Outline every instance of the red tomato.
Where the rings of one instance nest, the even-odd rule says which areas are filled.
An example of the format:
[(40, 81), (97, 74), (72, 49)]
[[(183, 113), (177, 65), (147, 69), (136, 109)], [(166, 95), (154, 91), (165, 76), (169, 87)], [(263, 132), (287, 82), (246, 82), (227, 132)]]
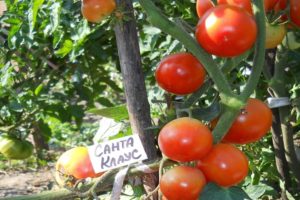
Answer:
[(197, 0), (196, 6), (196, 10), (199, 18), (203, 16), (207, 10), (208, 11), (210, 8), (214, 7), (214, 5), (212, 1), (210, 0)]
[(264, 0), (264, 3), (265, 11), (269, 11), (273, 9), (276, 4), (279, 0)]
[(198, 160), (205, 156), (211, 149), (213, 144), (213, 137), (211, 131), (203, 124), (199, 121), (195, 119), (187, 117), (179, 118), (172, 121), (165, 125), (160, 132), (158, 138), (158, 143), (162, 153), (171, 159), (176, 161), (183, 162)]
[(298, 0), (290, 0), (290, 13), (291, 21), (296, 25), (299, 27), (300, 27), (300, 1)]
[(278, 0), (274, 7), (275, 11), (280, 11), (284, 10), (287, 6), (287, 0)]
[(202, 172), (198, 169), (190, 167), (184, 166), (178, 166), (169, 170), (164, 174), (163, 175), (160, 181), (160, 187), (161, 191), (165, 197), (169, 200), (197, 200), (206, 183), (205, 177), (204, 176)]
[(215, 145), (208, 155), (201, 160), (197, 163), (197, 167), (202, 171), (205, 176), (207, 181), (210, 181), (224, 187), (229, 187), (237, 184), (241, 182), (247, 176), (248, 172), (248, 161), (246, 156), (237, 148), (230, 144), (224, 144), (220, 143), (220, 144)]
[(200, 45), (209, 53), (222, 57), (233, 57), (239, 55), (243, 53), (252, 47), (255, 42), (257, 35), (257, 26), (255, 20), (246, 12), (240, 8), (228, 5), (220, 5), (216, 7), (211, 9), (200, 19), (198, 24), (196, 28), (196, 33), (195, 35)]
[(164, 58), (158, 65), (155, 75), (158, 85), (165, 90), (171, 93), (180, 95), (184, 95), (192, 93), (201, 87), (204, 81), (206, 73), (204, 68), (200, 62), (193, 55), (189, 53), (175, 53), (177, 54), (170, 55)]
[(228, 132), (223, 139), (223, 143), (224, 142), (239, 144), (245, 144), (257, 141), (263, 137), (270, 129), (272, 124), (272, 113), (270, 109), (264, 103), (257, 99), (249, 99), (246, 106), (241, 113), (234, 122), (232, 126)]
[[(274, 7), (275, 12), (279, 12), (284, 10), (285, 8), (286, 10), (287, 4), (287, 0), (279, 0)], [(288, 18), (286, 14), (284, 14), (281, 16), (281, 20), (283, 21), (286, 21)]]
[(245, 9), (249, 14), (253, 15), (251, 0), (218, 0), (218, 4), (226, 4), (239, 7)]
[(83, 0), (82, 3), (81, 10), (82, 14), (88, 21), (93, 22), (100, 22), (103, 18), (112, 13), (116, 6), (115, 0)]
[(58, 160), (56, 164), (56, 170), (66, 175), (70, 175), (76, 178), (77, 179), (82, 179), (90, 177), (96, 177), (101, 175), (103, 173), (97, 174), (95, 173), (89, 156), (87, 147), (76, 147), (74, 148), (69, 150), (63, 153)]

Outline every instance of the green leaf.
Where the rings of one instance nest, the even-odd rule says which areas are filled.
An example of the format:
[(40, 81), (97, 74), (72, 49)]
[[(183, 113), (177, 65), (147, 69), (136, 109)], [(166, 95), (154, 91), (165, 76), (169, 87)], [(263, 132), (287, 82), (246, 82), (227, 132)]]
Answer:
[(98, 99), (97, 97), (97, 102), (98, 102), (102, 105), (106, 107), (110, 107), (114, 106), (110, 101), (110, 100), (104, 97), (99, 97)]
[(33, 0), (32, 3), (31, 7), (28, 18), (29, 16), (30, 28), (30, 34), (32, 34), (34, 28), (36, 23), (36, 20), (38, 12), (39, 9), (44, 2), (44, 0)]
[(263, 185), (261, 184), (259, 185), (250, 185), (246, 187), (245, 192), (253, 199), (258, 199), (268, 192), (268, 191), (272, 191), (275, 190), (271, 187), (267, 185)]
[(23, 106), (19, 103), (17, 101), (13, 101), (9, 104), (9, 108), (14, 111), (17, 112), (22, 112), (23, 110)]
[(35, 95), (38, 96), (39, 96), (39, 95), (41, 92), (44, 86), (45, 85), (42, 84), (38, 85), (38, 88), (37, 86), (34, 92)]
[(51, 137), (52, 133), (51, 129), (47, 123), (46, 123), (42, 120), (41, 119), (38, 123), (39, 128), (41, 132), (41, 133), (45, 140), (49, 141)]
[(65, 40), (61, 48), (56, 51), (55, 50), (55, 54), (61, 57), (65, 57), (68, 53), (72, 51), (73, 47), (73, 42), (70, 40)]
[(101, 109), (92, 109), (87, 112), (98, 115), (109, 118), (116, 120), (114, 121), (119, 121), (128, 119), (129, 117), (128, 112), (126, 106), (127, 105), (122, 105), (114, 107), (113, 107)]
[(217, 101), (210, 106), (205, 108), (193, 108), (192, 111), (192, 115), (193, 117), (201, 120), (210, 121), (214, 119), (220, 114), (221, 110), (220, 104)]
[(202, 200), (251, 200), (251, 199), (242, 189), (238, 187), (234, 187), (226, 188), (220, 187), (213, 183), (210, 183), (205, 186), (205, 187), (199, 198), (199, 200), (201, 199)]

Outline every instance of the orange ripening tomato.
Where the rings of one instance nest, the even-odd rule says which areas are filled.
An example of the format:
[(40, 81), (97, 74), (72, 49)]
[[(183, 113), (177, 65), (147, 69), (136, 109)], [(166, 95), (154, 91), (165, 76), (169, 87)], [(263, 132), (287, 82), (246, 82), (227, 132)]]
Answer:
[(287, 32), (286, 28), (284, 24), (274, 25), (268, 24), (267, 22), (266, 27), (266, 39), (265, 43), (266, 45), (266, 49), (276, 48), (279, 44), (281, 44)]
[(223, 143), (224, 142), (239, 144), (245, 144), (258, 141), (260, 139), (269, 131), (272, 125), (272, 112), (266, 104), (261, 101), (257, 99), (249, 99), (245, 108), (242, 110), (240, 115), (236, 118), (228, 132), (223, 139)]
[(163, 195), (169, 200), (197, 200), (201, 192), (206, 184), (206, 182), (205, 178), (203, 174), (199, 169), (191, 167), (183, 166), (177, 166), (169, 170), (164, 174), (163, 175), (160, 181), (160, 188)]
[(290, 13), (291, 21), (300, 28), (300, 1), (298, 0), (290, 0)]
[(215, 6), (214, 5), (212, 1), (210, 0), (197, 0), (196, 7), (197, 14), (199, 18), (203, 16), (206, 12), (207, 11), (211, 8)]
[(164, 155), (173, 160), (181, 162), (187, 162), (201, 159), (203, 157), (210, 151), (213, 145), (213, 137), (211, 131), (203, 124), (198, 120), (191, 118), (187, 117), (183, 117), (174, 120), (165, 125), (161, 130), (158, 137), (158, 142), (160, 149)]
[(75, 147), (63, 153), (58, 160), (56, 164), (56, 170), (65, 175), (74, 177), (77, 179), (82, 179), (90, 177), (92, 178), (97, 177), (103, 174), (103, 173), (96, 174), (94, 171), (91, 161), (89, 156), (87, 147)]
[(197, 40), (201, 47), (209, 53), (221, 57), (232, 57), (237, 56), (243, 53), (251, 48), (254, 44), (256, 40), (257, 34), (257, 26), (255, 20), (246, 12), (242, 9), (234, 6), (228, 5), (220, 5), (209, 10), (199, 21), (197, 26), (195, 35)]
[(218, 4), (220, 5), (221, 4), (226, 4), (234, 6), (239, 7), (246, 10), (249, 14), (253, 15), (251, 0), (218, 0)]
[(99, 22), (105, 17), (110, 14), (114, 11), (116, 7), (116, 3), (115, 0), (82, 0), (82, 4), (81, 9), (82, 14), (89, 22), (93, 22), (95, 23)]
[(233, 186), (239, 183), (244, 180), (248, 173), (248, 160), (244, 153), (237, 148), (230, 144), (223, 144), (221, 143), (214, 146), (207, 156), (205, 156), (202, 160), (198, 161), (197, 166), (203, 173), (208, 181), (214, 182), (220, 186), (227, 187)]
[(170, 55), (166, 57), (159, 63), (155, 73), (155, 77), (157, 82), (160, 87), (169, 92), (175, 94), (182, 95), (186, 95), (192, 93), (201, 87), (204, 81), (206, 74), (205, 70), (202, 64), (198, 61), (196, 57), (189, 53), (175, 53), (177, 54)]
[(264, 0), (264, 5), (265, 11), (269, 11), (273, 10), (275, 5), (276, 5), (279, 0)]

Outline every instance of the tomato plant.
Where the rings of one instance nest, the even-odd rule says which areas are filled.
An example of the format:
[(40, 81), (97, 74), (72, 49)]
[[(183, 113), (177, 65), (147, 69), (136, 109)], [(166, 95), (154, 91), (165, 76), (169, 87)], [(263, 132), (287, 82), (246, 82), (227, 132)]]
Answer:
[(207, 156), (206, 156), (201, 160), (197, 163), (197, 167), (202, 171), (208, 181), (210, 181), (224, 187), (229, 187), (237, 184), (241, 182), (247, 176), (248, 172), (248, 161), (246, 155), (237, 148), (230, 144), (223, 144), (221, 143), (214, 146)]
[(226, 4), (238, 7), (245, 9), (248, 13), (252, 15), (253, 14), (251, 0), (218, 0), (218, 4)]
[(168, 92), (176, 94), (183, 95), (189, 94), (195, 91), (201, 87), (204, 81), (206, 73), (202, 65), (192, 54), (188, 53), (175, 53), (177, 54), (170, 55), (164, 58), (158, 65), (155, 75), (158, 85)]
[(77, 179), (82, 179), (90, 177), (92, 178), (95, 177), (99, 176), (103, 173), (97, 174), (95, 173), (89, 156), (87, 147), (75, 147), (65, 152), (61, 155), (57, 161), (56, 165), (56, 169), (58, 172), (67, 176), (72, 176), (76, 178)]
[(209, 10), (200, 20), (196, 28), (196, 36), (197, 40), (202, 47), (209, 53), (222, 57), (231, 57), (239, 55), (250, 49), (253, 45), (256, 39), (257, 33), (257, 26), (255, 20), (246, 12), (240, 8), (228, 5), (221, 5)]
[(29, 141), (23, 140), (18, 139), (13, 137), (7, 136), (2, 136), (0, 139), (0, 151), (6, 158), (11, 159), (22, 160), (27, 158), (31, 156), (33, 152), (33, 145)]
[(196, 7), (197, 14), (199, 18), (203, 16), (206, 12), (207, 11), (211, 8), (215, 6), (214, 5), (212, 1), (210, 0), (197, 0)]
[(200, 159), (208, 153), (212, 147), (213, 139), (212, 135), (209, 129), (203, 124), (199, 121), (195, 119), (185, 117), (183, 118), (179, 118), (172, 121), (165, 125), (161, 130), (159, 134), (158, 141), (159, 146), (163, 154), (164, 154), (171, 159), (176, 161), (185, 162), (196, 160)]
[(82, 14), (88, 21), (93, 22), (99, 22), (105, 17), (110, 14), (115, 10), (116, 6), (115, 0), (83, 0), (82, 3), (81, 10)]
[(203, 174), (199, 169), (185, 166), (177, 166), (169, 170), (164, 174), (163, 175), (160, 181), (160, 187), (161, 191), (165, 197), (169, 200), (194, 200), (198, 199), (200, 193), (204, 187), (206, 183), (206, 182), (205, 178)]
[(299, 27), (300, 27), (300, 1), (298, 0), (290, 0), (290, 13), (291, 21), (296, 25)]
[(259, 100), (252, 98), (248, 100), (247, 104), (240, 114), (233, 123), (230, 129), (223, 139), (223, 142), (226, 142), (240, 144), (245, 144), (257, 141), (263, 137), (270, 129), (272, 124), (272, 114), (271, 110), (267, 107), (268, 106)]
[(266, 49), (274, 48), (278, 46), (283, 40), (286, 34), (286, 28), (284, 24), (276, 25), (272, 25), (267, 23), (266, 26)]

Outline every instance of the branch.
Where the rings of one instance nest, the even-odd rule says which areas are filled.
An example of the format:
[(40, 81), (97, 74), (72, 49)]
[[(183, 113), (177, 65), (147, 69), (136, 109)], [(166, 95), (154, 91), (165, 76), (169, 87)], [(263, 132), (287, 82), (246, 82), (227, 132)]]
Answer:
[[(79, 198), (81, 195), (72, 191), (65, 189), (58, 189), (60, 190), (43, 192), (39, 194), (21, 196), (15, 197), (11, 197), (1, 198), (1, 200), (59, 200), (66, 200)], [(99, 193), (101, 192), (108, 191), (112, 186), (115, 176), (118, 172), (118, 169), (114, 169), (116, 170), (112, 170), (109, 174), (112, 175), (108, 177), (103, 180), (102, 184), (95, 188), (95, 192)], [(136, 167), (131, 168), (128, 172), (128, 178), (143, 175), (145, 174), (145, 172), (141, 170), (141, 165), (137, 165)], [(146, 163), (147, 167), (154, 171), (158, 171), (159, 169), (160, 161), (161, 160), (157, 161)], [(84, 187), (86, 191), (88, 191), (98, 180), (102, 178), (100, 176), (99, 178), (94, 180), (93, 183), (90, 184)], [(175, 162), (168, 160), (165, 164), (165, 166), (170, 166), (174, 164), (175, 164)]]
[(265, 48), (266, 30), (265, 25), (266, 23), (265, 18), (263, 1), (259, 0), (254, 0), (253, 4), (253, 8), (255, 15), (256, 21), (258, 28), (257, 42), (256, 42), (254, 59), (253, 64), (251, 76), (250, 76), (248, 81), (241, 95), (241, 100), (246, 101), (253, 92), (255, 88), (256, 88), (258, 83), (264, 66), (265, 54)]
[[(264, 65), (265, 45), (265, 23), (264, 6), (262, 0), (254, 0), (254, 12), (256, 17), (256, 21), (258, 28), (257, 42), (256, 42), (254, 59), (253, 64), (253, 69), (250, 77), (244, 90), (241, 95), (234, 98), (234, 96), (224, 97), (222, 101), (224, 107), (224, 111), (219, 120), (216, 127), (213, 131), (214, 138), (214, 142), (217, 143), (221, 141), (224, 136), (230, 128), (234, 120), (239, 114), (241, 108), (245, 105), (246, 101), (253, 92), (257, 85)], [(228, 98), (228, 100), (225, 99)]]

